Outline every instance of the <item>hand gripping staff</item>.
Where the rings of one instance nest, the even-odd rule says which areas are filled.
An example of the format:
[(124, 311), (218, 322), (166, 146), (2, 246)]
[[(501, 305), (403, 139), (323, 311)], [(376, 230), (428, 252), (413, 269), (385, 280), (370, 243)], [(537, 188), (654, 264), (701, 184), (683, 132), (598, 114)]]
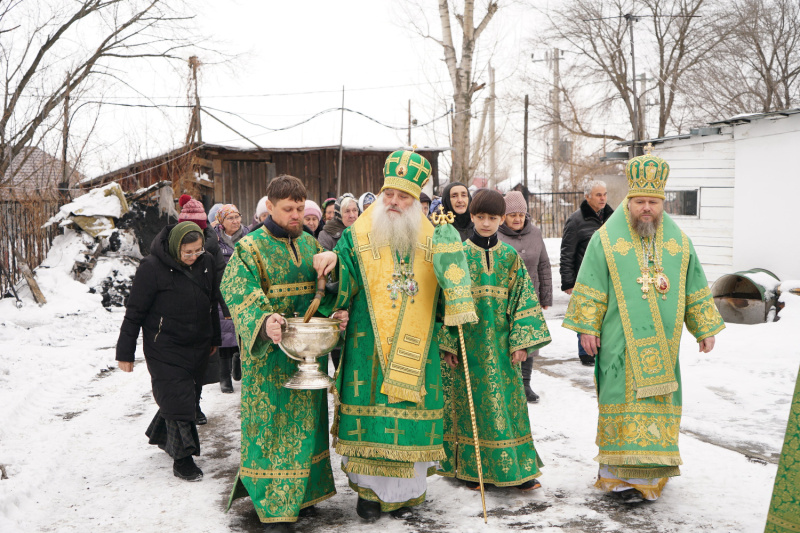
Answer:
[(441, 205), (438, 213), (430, 216), (435, 227), (433, 238), (433, 260), (435, 274), (445, 297), (445, 313), (444, 322), (446, 326), (457, 326), (458, 330), (463, 363), (472, 428), (483, 511), (484, 522), (488, 524), (479, 440), (469, 371), (462, 325), (468, 323), (474, 323), (478, 321), (471, 293), (471, 281), (468, 264), (458, 232), (451, 225), (455, 216), (451, 213), (444, 214)]

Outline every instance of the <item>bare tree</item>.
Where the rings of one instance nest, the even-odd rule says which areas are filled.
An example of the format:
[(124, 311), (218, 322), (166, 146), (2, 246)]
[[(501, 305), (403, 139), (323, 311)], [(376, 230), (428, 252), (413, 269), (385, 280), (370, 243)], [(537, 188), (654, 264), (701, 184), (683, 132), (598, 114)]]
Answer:
[(796, 0), (736, 0), (729, 5), (729, 15), (718, 20), (717, 32), (727, 37), (709, 58), (702, 71), (696, 72), (691, 81), (695, 94), (695, 106), (701, 109), (697, 111), (715, 119), (747, 112), (765, 112), (789, 108), (798, 105), (800, 93), (800, 6)]
[[(463, 0), (463, 5), (458, 5), (452, 0), (437, 0), (439, 17), (441, 28), (441, 37), (432, 35), (426, 21), (422, 21), (425, 27), (418, 21), (419, 9), (414, 15), (409, 11), (409, 22), (418, 34), (437, 43), (442, 48), (453, 91), (452, 95), (454, 106), (451, 124), (452, 167), (450, 177), (454, 181), (470, 182), (477, 160), (472, 161), (470, 156), (471, 150), (470, 128), (475, 94), (485, 86), (476, 82), (474, 61), (479, 39), (500, 7), (498, 1), (489, 1), (480, 13), (476, 13), (476, 0)], [(453, 28), (454, 19), (462, 32), (454, 35)], [(460, 43), (460, 50), (456, 49)]]
[[(657, 136), (664, 136), (671, 125), (670, 120), (676, 100), (688, 73), (697, 68), (709, 52), (715, 48), (725, 36), (716, 31), (716, 17), (714, 0), (642, 0), (636, 3), (636, 11), (629, 0), (569, 0), (560, 7), (544, 13), (549, 23), (541, 41), (555, 42), (576, 54), (562, 77), (560, 91), (564, 95), (565, 112), (557, 116), (545, 115), (544, 120), (558, 124), (569, 132), (582, 137), (620, 139), (638, 126), (640, 138), (644, 136), (644, 122), (638, 118), (635, 96), (641, 98), (648, 89), (640, 86), (635, 93), (631, 59), (631, 23), (647, 30), (647, 38), (636, 44), (639, 73), (649, 70), (654, 78), (654, 89), (658, 96)], [(624, 116), (629, 127), (622, 129), (621, 124), (598, 120), (600, 114)], [(711, 16), (699, 16), (702, 8), (707, 8)]]
[(141, 66), (140, 61), (169, 60), (185, 61), (184, 50), (197, 45), (187, 26), (191, 18), (181, 14), (176, 7), (180, 2), (161, 0), (94, 0), (39, 2), (24, 2), (20, 0), (0, 0), (0, 80), (4, 91), (0, 121), (0, 187), (13, 182), (12, 162), (30, 147), (40, 145), (53, 130), (61, 127), (61, 107), (68, 95), (78, 95), (83, 88), (103, 84), (125, 84), (125, 67)]

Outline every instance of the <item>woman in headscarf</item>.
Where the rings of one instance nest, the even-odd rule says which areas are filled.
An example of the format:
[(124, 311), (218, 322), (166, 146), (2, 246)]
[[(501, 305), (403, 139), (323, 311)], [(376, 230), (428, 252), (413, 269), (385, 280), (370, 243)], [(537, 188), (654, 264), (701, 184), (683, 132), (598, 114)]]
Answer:
[[(504, 218), (504, 223), (499, 226), (497, 235), (499, 240), (510, 245), (516, 250), (523, 261), (536, 291), (539, 302), (543, 309), (548, 309), (552, 304), (552, 275), (550, 262), (543, 239), (541, 230), (532, 223), (528, 214), (528, 207), (523, 195), (520, 191), (511, 191), (505, 195), (506, 212)], [(535, 349), (521, 365), (521, 369), (525, 394), (528, 402), (535, 403), (539, 402), (539, 396), (532, 390), (531, 383), (533, 360), (539, 351)]]
[(152, 242), (150, 254), (141, 261), (135, 276), (116, 348), (116, 358), (119, 368), (125, 372), (133, 372), (138, 333), (143, 330), (143, 350), (152, 385), (153, 396), (159, 408), (146, 432), (150, 443), (159, 446), (173, 458), (173, 474), (187, 481), (198, 481), (204, 475), (191, 456), (201, 454), (196, 422), (196, 384), (201, 381), (210, 355), (215, 352), (220, 343), (220, 325), (216, 311), (215, 266), (213, 256), (204, 250), (204, 236), (199, 226), (189, 221), (164, 227)]
[(375, 202), (376, 198), (375, 194), (371, 192), (365, 192), (359, 197), (358, 204), (359, 209), (362, 214), (371, 204)]
[(327, 250), (333, 250), (343, 231), (354, 223), (360, 214), (357, 201), (351, 193), (345, 193), (337, 199), (334, 206), (334, 219), (326, 223), (319, 235), (318, 239), (323, 248)]
[[(234, 325), (229, 311), (224, 301), (219, 301), (219, 313), (222, 336), (222, 342), (219, 354), (220, 365), (219, 363), (220, 388), (223, 393), (233, 393), (233, 387), (231, 379), (232, 372), (235, 380), (239, 381), (241, 377), (241, 363), (239, 357), (239, 349)], [(225, 204), (216, 213), (218, 224), (215, 228), (219, 241), (220, 250), (226, 266), (234, 252), (235, 244), (245, 235), (249, 232), (248, 227), (241, 225), (241, 216), (235, 204)]]
[(304, 228), (307, 228), (314, 237), (317, 237), (322, 229), (322, 212), (319, 206), (312, 200), (307, 199), (305, 203), (304, 215), (303, 220)]
[(474, 226), (470, 217), (469, 210), (469, 205), (472, 198), (468, 189), (463, 183), (457, 182), (452, 182), (446, 186), (442, 194), (442, 202), (445, 212), (452, 212), (455, 216), (453, 227), (459, 232), (462, 242), (472, 235)]

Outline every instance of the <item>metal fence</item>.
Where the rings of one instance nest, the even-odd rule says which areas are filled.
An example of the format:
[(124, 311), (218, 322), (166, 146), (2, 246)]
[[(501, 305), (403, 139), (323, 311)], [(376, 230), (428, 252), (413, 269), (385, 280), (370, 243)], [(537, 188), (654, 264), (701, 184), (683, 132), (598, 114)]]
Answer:
[(569, 216), (578, 209), (585, 196), (583, 192), (558, 192), (556, 193), (534, 193), (529, 196), (529, 210), (532, 220), (541, 230), (544, 238), (562, 238), (564, 224)]
[(46, 256), (57, 230), (55, 226), (45, 228), (41, 226), (58, 210), (58, 203), (54, 202), (34, 200), (35, 201), (0, 201), (0, 261), (3, 267), (0, 271), (0, 298), (11, 296), (11, 285), (16, 285), (22, 277), (18, 262), (14, 254), (15, 250), (26, 261), (31, 269), (38, 267)]

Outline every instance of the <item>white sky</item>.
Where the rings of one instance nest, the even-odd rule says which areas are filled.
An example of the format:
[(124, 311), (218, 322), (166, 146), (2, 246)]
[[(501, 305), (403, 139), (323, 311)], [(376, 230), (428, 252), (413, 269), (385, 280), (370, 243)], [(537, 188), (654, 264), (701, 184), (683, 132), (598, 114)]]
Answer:
[[(285, 132), (271, 132), (224, 112), (236, 113), (254, 123), (274, 128), (292, 125), (320, 111), (341, 106), (341, 88), (345, 85), (345, 105), (390, 125), (406, 126), (410, 98), (413, 117), (422, 124), (446, 113), (452, 91), (440, 46), (413, 33), (408, 22), (409, 15), (425, 26), (425, 13), (410, 11), (410, 2), (353, 0), (338, 2), (301, 0), (289, 2), (246, 0), (228, 0), (198, 4), (198, 26), (216, 48), (239, 57), (224, 64), (206, 64), (201, 68), (200, 101), (217, 116), (264, 147), (339, 145), (340, 112), (333, 112)], [(524, 70), (534, 68), (529, 55), (534, 51), (528, 40), (536, 30), (534, 10), (519, 3), (500, 10), (482, 37), (477, 57), (478, 83), (488, 81), (485, 69), (491, 52), (496, 72), (498, 96), (518, 95), (518, 105), (497, 104), (497, 129), (505, 137), (497, 158), (506, 161), (513, 175), (520, 175), (524, 88), (516, 81)], [(188, 110), (105, 107), (98, 128), (101, 144), (85, 157), (87, 175), (93, 176), (142, 158), (157, 155), (182, 145), (188, 122)], [(185, 105), (187, 65), (171, 69), (162, 65), (155, 76), (146, 70), (125, 78), (140, 92), (151, 97), (151, 103), (127, 89), (106, 95), (107, 101)], [(407, 131), (384, 128), (356, 114), (344, 114), (344, 145), (395, 148), (406, 144)], [(412, 142), (422, 146), (449, 146), (447, 119), (442, 119), (426, 127), (412, 130)], [(202, 117), (204, 142), (253, 146), (206, 115)], [(441, 32), (435, 1), (421, 0), (427, 10), (431, 30), (437, 37)], [(530, 146), (529, 159), (530, 179), (541, 165), (544, 147)], [(483, 90), (474, 113), (479, 113), (488, 90)], [(211, 54), (200, 54), (201, 61), (212, 62)], [(478, 1), (482, 14), (485, 2)]]

